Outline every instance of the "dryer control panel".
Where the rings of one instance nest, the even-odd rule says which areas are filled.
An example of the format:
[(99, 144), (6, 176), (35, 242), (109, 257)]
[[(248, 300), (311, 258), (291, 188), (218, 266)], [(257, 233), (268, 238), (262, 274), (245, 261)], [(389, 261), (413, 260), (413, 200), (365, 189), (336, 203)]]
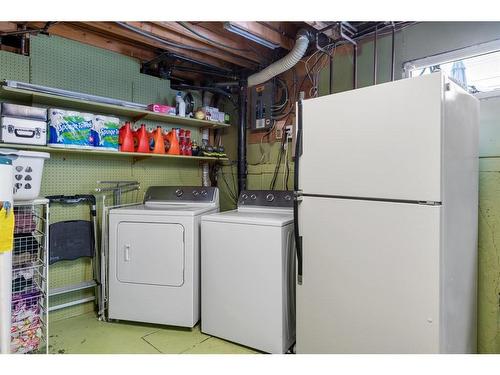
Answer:
[(144, 202), (151, 201), (174, 202), (178, 201), (193, 202), (214, 202), (216, 199), (216, 193), (217, 187), (184, 186), (152, 186), (147, 189), (144, 199)]
[(293, 191), (260, 190), (246, 190), (240, 193), (238, 202), (238, 206), (254, 206), (277, 207), (293, 207)]

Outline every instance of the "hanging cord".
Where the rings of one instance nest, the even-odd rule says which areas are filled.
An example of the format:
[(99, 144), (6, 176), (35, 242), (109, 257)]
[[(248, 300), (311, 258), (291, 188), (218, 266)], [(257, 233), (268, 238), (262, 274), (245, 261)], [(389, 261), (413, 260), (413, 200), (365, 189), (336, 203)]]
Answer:
[(280, 144), (280, 148), (278, 156), (278, 158), (273, 176), (270, 187), (270, 190), (275, 190), (276, 183), (283, 156), (285, 150), (284, 148), (284, 144), (286, 137), (282, 137), (282, 141)]
[(217, 170), (214, 174), (216, 177), (216, 182), (218, 182), (219, 178), (218, 180), (219, 173), (225, 186), (227, 189), (227, 194), (233, 204), (236, 204), (238, 200), (237, 194), (237, 190), (235, 185), (233, 167), (234, 162), (230, 162), (229, 166), (231, 167), (231, 178), (233, 181), (232, 186), (233, 184), (234, 192), (233, 190), (229, 184), (223, 171), (223, 166), (225, 165), (220, 166), (218, 165), (216, 166)]
[[(316, 51), (304, 61), (306, 75), (309, 79), (312, 85), (309, 91), (309, 97), (317, 97), (318, 94), (319, 78), (321, 71), (325, 68), (329, 61), (328, 57), (333, 58), (335, 55), (337, 43), (332, 43), (324, 47), (324, 48), (328, 50), (328, 54), (321, 50)], [(310, 68), (309, 62), (315, 57), (315, 62)], [(315, 69), (314, 67), (319, 63), (317, 62), (321, 62), (319, 66)]]

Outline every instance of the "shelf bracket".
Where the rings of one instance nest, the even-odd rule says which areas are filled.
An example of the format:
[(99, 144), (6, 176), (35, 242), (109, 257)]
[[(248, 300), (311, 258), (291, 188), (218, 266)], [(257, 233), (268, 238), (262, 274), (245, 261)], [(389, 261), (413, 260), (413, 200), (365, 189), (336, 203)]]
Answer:
[(141, 120), (147, 116), (147, 114), (145, 113), (141, 114), (140, 114), (134, 117), (132, 117), (132, 120), (134, 123)]
[(133, 164), (134, 164), (140, 161), (150, 158), (150, 156), (134, 156), (133, 159)]

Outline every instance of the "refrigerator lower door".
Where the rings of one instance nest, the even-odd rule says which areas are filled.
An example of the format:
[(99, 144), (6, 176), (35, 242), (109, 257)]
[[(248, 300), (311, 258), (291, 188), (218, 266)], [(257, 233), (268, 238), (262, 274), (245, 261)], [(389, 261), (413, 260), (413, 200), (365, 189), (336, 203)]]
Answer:
[(412, 204), (346, 199), (304, 197), (299, 206), (299, 222), (303, 245), (303, 272), (302, 283), (297, 286), (297, 353), (438, 353), (440, 349), (440, 235), (441, 207)]

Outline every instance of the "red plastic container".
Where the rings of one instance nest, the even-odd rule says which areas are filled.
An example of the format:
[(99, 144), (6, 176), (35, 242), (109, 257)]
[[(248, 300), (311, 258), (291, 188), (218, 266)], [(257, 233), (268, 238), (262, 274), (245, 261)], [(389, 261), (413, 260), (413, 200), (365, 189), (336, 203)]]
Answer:
[(142, 124), (140, 128), (135, 132), (135, 136), (137, 141), (137, 147), (136, 151), (139, 152), (144, 153), (148, 153), (150, 152), (150, 148), (149, 143), (151, 135), (150, 134), (147, 130), (145, 124)]
[(126, 122), (125, 125), (120, 128), (119, 133), (119, 137), (120, 151), (125, 152), (133, 152), (135, 151), (134, 146), (134, 139), (133, 132), (131, 128), (130, 122)]

